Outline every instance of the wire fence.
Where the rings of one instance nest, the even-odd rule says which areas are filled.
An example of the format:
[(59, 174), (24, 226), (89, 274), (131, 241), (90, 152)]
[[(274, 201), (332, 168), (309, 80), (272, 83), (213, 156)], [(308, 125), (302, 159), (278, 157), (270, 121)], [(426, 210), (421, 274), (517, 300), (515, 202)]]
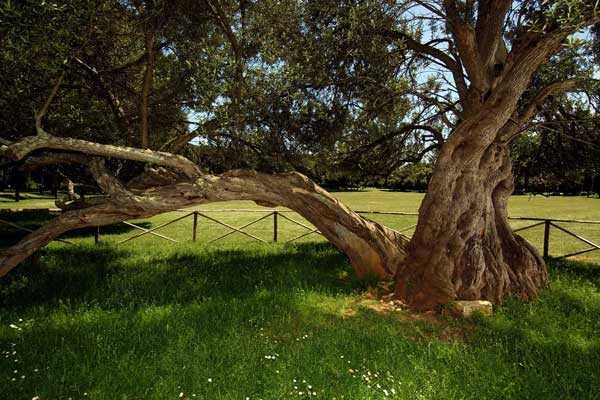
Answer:
[[(213, 224), (225, 229), (216, 236), (202, 242), (215, 243), (237, 234), (245, 237), (250, 240), (263, 243), (292, 243), (313, 235), (322, 235), (320, 231), (290, 210), (264, 209), (215, 209), (213, 210), (178, 210), (174, 212), (184, 214), (147, 228), (140, 222), (123, 221), (122, 224), (136, 231), (134, 234), (117, 241), (118, 246), (149, 236), (174, 244), (187, 240), (198, 242), (206, 224)], [(514, 232), (518, 232), (539, 246), (544, 258), (551, 256), (560, 259), (578, 256), (600, 250), (599, 240), (595, 237), (600, 238), (600, 221), (538, 218), (526, 217), (508, 217), (514, 225)], [(417, 213), (393, 211), (356, 211), (361, 215), (374, 220), (386, 218), (385, 225), (389, 226), (390, 218), (401, 217), (405, 223), (408, 217), (415, 219), (405, 226), (396, 226), (396, 232), (409, 235), (416, 226)], [(193, 225), (183, 239), (179, 235), (177, 239), (164, 232), (165, 227), (191, 219)], [(217, 215), (238, 214), (259, 216), (239, 225), (232, 222), (227, 222)], [(281, 222), (292, 225), (297, 229), (291, 237), (281, 238)], [(1, 218), (0, 224), (6, 224), (18, 230), (32, 233), (31, 229)], [(586, 245), (585, 248), (573, 251), (574, 245), (563, 245), (566, 237)], [(96, 227), (93, 235), (96, 243), (101, 242), (104, 228)], [(248, 228), (254, 227), (262, 222), (262, 238), (259, 234), (249, 232)], [(575, 232), (574, 226), (585, 226), (587, 237)], [(265, 223), (271, 224), (269, 237), (265, 238)], [(543, 228), (543, 235), (537, 234), (527, 236), (527, 232), (531, 232)], [(34, 210), (18, 209), (9, 212), (30, 212)], [(566, 235), (557, 241), (555, 237), (558, 232)], [(64, 239), (56, 240), (66, 244), (74, 244)], [(46, 209), (49, 213), (61, 211), (57, 209)], [(287, 227), (284, 232), (289, 235), (291, 230)], [(566, 252), (558, 254), (559, 249)]]

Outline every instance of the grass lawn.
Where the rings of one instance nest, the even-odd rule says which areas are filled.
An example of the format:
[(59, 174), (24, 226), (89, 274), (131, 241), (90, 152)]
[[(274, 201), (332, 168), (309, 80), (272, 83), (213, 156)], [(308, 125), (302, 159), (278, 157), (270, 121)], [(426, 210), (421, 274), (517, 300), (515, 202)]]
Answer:
[[(534, 303), (510, 301), (498, 309), (493, 317), (459, 321), (386, 309), (366, 295), (364, 285), (354, 280), (345, 258), (315, 235), (295, 244), (251, 243), (237, 234), (214, 246), (203, 243), (225, 231), (203, 220), (199, 232), (202, 243), (191, 243), (191, 218), (159, 231), (187, 242), (173, 245), (159, 239), (145, 237), (122, 246), (114, 242), (134, 234), (122, 227), (104, 231), (100, 247), (84, 231), (67, 237), (76, 246), (54, 243), (42, 251), (38, 261), (21, 266), (0, 281), (0, 399), (161, 399), (243, 399), (315, 398), (320, 399), (600, 399), (600, 265), (552, 261), (550, 288)], [(511, 215), (591, 219), (600, 219), (600, 200), (581, 198), (542, 198), (514, 197), (511, 206)], [(416, 211), (421, 195), (369, 191), (336, 194), (356, 209)], [(272, 236), (272, 219), (249, 231), (267, 239)], [(212, 204), (198, 209), (256, 208), (250, 204)], [(221, 214), (237, 226), (256, 216), (241, 214)], [(171, 213), (141, 223), (152, 227), (179, 214)], [(414, 223), (408, 217), (378, 216), (393, 219), (399, 228)], [(296, 233), (281, 220), (280, 241)], [(4, 245), (12, 241), (13, 231), (1, 227)], [(32, 218), (22, 222), (32, 227), (41, 221)], [(592, 228), (584, 236), (593, 236)]]
[(502, 399), (506, 398), (551, 399), (595, 399), (600, 395), (600, 335), (600, 266), (565, 264), (552, 266), (552, 284), (539, 301), (528, 304), (511, 301), (497, 310), (494, 318), (463, 321), (416, 316), (399, 311), (377, 312), (378, 303), (367, 298), (361, 285), (353, 281), (345, 259), (327, 244), (226, 245), (202, 249), (191, 245), (147, 247), (143, 250), (109, 246), (56, 246), (44, 252), (39, 265), (24, 266), (0, 281), (0, 399), (87, 399), (176, 399), (180, 397), (206, 399), (271, 399), (294, 398), (354, 399)]
[[(591, 220), (600, 221), (600, 199), (583, 197), (512, 196), (509, 207), (509, 215), (516, 217)], [(364, 191), (336, 192), (333, 194), (356, 211), (396, 211), (416, 213), (424, 194), (369, 190)], [(214, 203), (191, 208), (189, 210), (203, 210), (210, 216), (234, 226), (240, 226), (251, 222), (266, 214), (269, 210), (248, 201)], [(588, 248), (588, 245), (552, 227), (550, 237), (550, 255), (557, 256), (573, 253)], [(0, 208), (45, 208), (54, 207), (52, 198), (26, 193), (27, 200), (16, 203), (8, 195), (0, 196)], [(191, 243), (192, 239), (193, 219), (190, 217), (156, 231), (181, 242)], [(365, 216), (392, 228), (402, 230), (416, 224), (417, 216), (369, 214)], [(197, 241), (203, 245), (228, 232), (227, 228), (200, 217)], [(134, 231), (124, 225), (101, 228), (101, 240), (111, 244), (125, 239), (141, 231)], [(570, 223), (558, 224), (596, 243), (600, 243), (600, 225), (589, 225)], [(305, 228), (294, 224), (280, 217), (278, 221), (278, 240), (284, 242), (306, 232)], [(244, 230), (267, 241), (273, 240), (273, 220), (271, 216)], [(148, 220), (132, 221), (147, 229), (172, 220), (185, 214), (181, 212), (164, 213)], [(519, 233), (542, 250), (544, 226), (537, 227)], [(126, 245), (142, 248), (157, 245), (172, 245), (159, 238), (146, 235)], [(21, 233), (5, 225), (0, 225), (0, 246), (15, 240)], [(92, 232), (89, 230), (79, 234), (71, 234), (70, 240), (76, 243), (93, 243)], [(235, 244), (248, 243), (254, 240), (236, 233), (217, 243), (218, 247), (224, 242)], [(600, 263), (600, 250), (577, 256), (573, 259), (578, 261)], [(18, 222), (33, 230), (41, 224), (40, 216), (30, 216), (28, 220)], [(314, 233), (299, 240), (300, 243), (321, 242), (325, 240)], [(532, 225), (532, 221), (511, 220), (511, 224), (516, 228)], [(231, 209), (253, 210), (258, 212), (218, 212)], [(307, 223), (304, 219), (295, 214), (285, 214), (300, 222)], [(414, 232), (412, 228), (402, 232), (410, 236)]]

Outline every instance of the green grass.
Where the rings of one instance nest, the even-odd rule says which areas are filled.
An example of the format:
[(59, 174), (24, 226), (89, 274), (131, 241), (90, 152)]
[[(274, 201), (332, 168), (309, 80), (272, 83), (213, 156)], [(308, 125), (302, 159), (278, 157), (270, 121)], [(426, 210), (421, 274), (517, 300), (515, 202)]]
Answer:
[[(511, 216), (561, 219), (600, 220), (600, 199), (583, 197), (512, 196), (509, 206), (509, 212)], [(365, 190), (354, 192), (337, 192), (333, 194), (355, 210), (417, 212), (423, 196), (419, 193), (408, 193), (374, 190)], [(263, 215), (266, 209), (248, 201), (213, 203), (192, 208), (189, 210), (205, 210), (209, 216), (216, 218), (234, 226), (240, 226), (253, 221)], [(557, 256), (587, 249), (588, 245), (552, 227), (550, 238), (550, 255)], [(192, 242), (192, 217), (162, 228), (158, 232), (182, 242)], [(53, 199), (43, 198), (36, 194), (27, 194), (31, 199), (16, 203), (7, 197), (0, 197), (0, 208), (34, 208), (53, 207)], [(365, 216), (395, 229), (402, 230), (416, 224), (416, 216), (388, 215), (369, 214)], [(200, 217), (198, 241), (205, 244), (230, 230)], [(600, 243), (600, 225), (589, 225), (570, 223), (558, 224), (596, 243)], [(278, 239), (283, 242), (305, 233), (305, 229), (280, 217), (278, 222), (279, 232)], [(121, 226), (101, 229), (102, 240), (111, 243), (125, 239), (136, 233), (122, 225)], [(267, 241), (273, 240), (273, 218), (268, 218), (244, 230)], [(148, 228), (170, 221), (185, 214), (180, 212), (164, 213), (148, 220), (134, 221)], [(541, 250), (543, 244), (544, 226), (539, 226), (519, 233)], [(157, 245), (171, 245), (161, 239), (147, 235), (132, 242), (138, 248)], [(14, 229), (0, 225), (0, 245), (9, 243), (20, 234)], [(600, 263), (600, 250), (574, 257), (578, 261)], [(249, 243), (253, 240), (236, 233), (217, 243)], [(17, 216), (28, 228), (33, 229), (41, 224), (40, 216), (30, 216), (23, 222), (23, 216)], [(315, 233), (300, 239), (300, 242), (319, 242), (325, 240)], [(93, 241), (89, 229), (85, 236), (72, 239), (77, 243), (88, 243)], [(511, 225), (516, 228), (532, 225), (532, 221), (511, 220)], [(217, 212), (225, 209), (239, 209), (264, 211), (259, 213), (237, 212)], [(304, 219), (293, 213), (287, 215), (299, 221), (306, 223)], [(415, 229), (409, 229), (403, 232), (410, 236)]]
[(498, 310), (493, 318), (462, 321), (441, 318), (416, 317), (401, 311), (382, 313), (369, 308), (378, 303), (365, 299), (362, 286), (351, 278), (350, 268), (342, 256), (327, 244), (267, 245), (227, 245), (203, 249), (191, 245), (147, 247), (143, 250), (111, 246), (54, 246), (44, 251), (39, 263), (26, 265), (0, 281), (0, 399), (84, 399), (177, 399), (180, 393), (192, 399), (271, 399), (294, 398), (349, 399), (502, 399), (506, 398), (599, 399), (600, 375), (596, 374), (600, 363), (600, 267), (594, 265), (552, 264), (552, 285), (536, 303), (509, 302)]
[[(440, 317), (416, 316), (400, 311), (376, 312), (378, 303), (366, 297), (364, 284), (355, 281), (344, 257), (314, 235), (297, 244), (252, 243), (238, 233), (212, 246), (205, 242), (228, 230), (202, 220), (199, 231), (200, 243), (191, 243), (191, 217), (159, 231), (185, 242), (177, 245), (146, 236), (122, 246), (114, 243), (135, 233), (123, 225), (102, 230), (102, 243), (95, 247), (88, 231), (71, 233), (67, 237), (75, 246), (55, 242), (42, 251), (38, 260), (27, 263), (0, 280), (0, 399), (146, 399), (178, 399), (181, 392), (188, 399), (275, 399), (290, 398), (353, 399), (506, 399), (600, 399), (600, 265), (557, 261), (551, 263), (551, 285), (535, 303), (508, 302), (491, 317), (460, 321)], [(600, 200), (583, 198), (514, 197), (511, 202), (511, 215), (589, 219), (600, 219)], [(366, 191), (335, 194), (356, 209), (417, 211), (421, 194)], [(261, 214), (209, 213), (237, 226)], [(249, 231), (269, 240), (272, 234), (272, 219), (267, 219)], [(411, 217), (374, 216), (398, 228), (415, 223)], [(248, 202), (204, 205), (198, 209), (259, 208)], [(280, 219), (280, 241), (302, 231)], [(32, 228), (44, 221), (42, 215), (19, 216), (19, 222)], [(183, 214), (171, 213), (140, 222), (146, 228)], [(0, 243), (8, 244), (19, 238), (13, 230), (2, 227)], [(585, 226), (584, 237), (595, 235), (600, 229)], [(19, 207), (28, 208), (28, 201), (42, 202), (39, 198), (23, 201)]]

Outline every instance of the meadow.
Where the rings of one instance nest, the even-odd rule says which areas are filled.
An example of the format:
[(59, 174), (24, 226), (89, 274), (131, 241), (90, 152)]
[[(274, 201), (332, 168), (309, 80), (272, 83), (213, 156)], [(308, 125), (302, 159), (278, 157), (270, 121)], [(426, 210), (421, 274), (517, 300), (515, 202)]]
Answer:
[[(65, 237), (75, 245), (54, 242), (37, 257), (0, 280), (0, 399), (9, 399), (259, 399), (503, 399), (507, 398), (564, 399), (598, 399), (600, 383), (600, 265), (594, 263), (595, 251), (576, 261), (550, 260), (551, 285), (536, 302), (526, 303), (510, 299), (496, 309), (493, 317), (458, 320), (446, 315), (416, 314), (386, 306), (373, 299), (369, 286), (354, 279), (345, 258), (315, 234), (289, 244), (282, 243), (305, 230), (279, 217), (279, 243), (261, 244), (236, 233), (215, 244), (206, 243), (228, 229), (201, 219), (196, 243), (191, 241), (191, 217), (158, 231), (182, 242), (176, 245), (148, 235), (120, 246), (115, 243), (136, 233), (123, 225), (101, 229), (101, 242), (95, 246), (89, 231), (71, 233)], [(511, 216), (600, 220), (600, 199), (583, 198), (535, 197), (515, 196), (511, 201)], [(335, 193), (353, 209), (416, 212), (422, 194), (366, 191)], [(227, 213), (215, 211), (226, 209), (260, 209), (250, 203), (217, 204), (196, 207), (237, 227), (259, 217), (261, 213)], [(414, 216), (369, 215), (400, 230), (415, 223)], [(273, 220), (268, 218), (247, 230), (266, 240), (272, 240)], [(550, 249), (558, 253), (582, 245), (568, 243), (554, 230)], [(183, 214), (171, 213), (137, 222), (147, 229)], [(51, 200), (32, 196), (18, 207), (50, 207)], [(6, 226), (0, 228), (0, 239), (4, 245), (16, 240), (17, 232)], [(574, 230), (595, 241), (600, 239), (595, 226), (577, 226)], [(42, 219), (33, 217), (19, 222), (33, 229)], [(527, 231), (533, 240), (540, 240), (538, 228)], [(0, 207), (14, 207), (14, 202), (0, 200)]]
[[(600, 199), (588, 197), (551, 197), (522, 195), (512, 197), (509, 206), (509, 216), (514, 217), (545, 218), (571, 220), (585, 220), (600, 221)], [(129, 221), (147, 229), (166, 223), (198, 209), (208, 216), (236, 227), (245, 225), (269, 213), (273, 209), (261, 207), (249, 201), (238, 201), (207, 204), (176, 212), (166, 213), (150, 219)], [(416, 214), (423, 197), (422, 193), (369, 190), (334, 192), (335, 196), (356, 211), (395, 211)], [(549, 255), (556, 257), (586, 249), (588, 245), (553, 227), (550, 232)], [(417, 220), (416, 215), (363, 214), (364, 216), (411, 236)], [(198, 220), (197, 241), (199, 245), (212, 245), (211, 241), (227, 233), (230, 229), (200, 216)], [(27, 193), (27, 199), (16, 204), (9, 196), (0, 196), (0, 208), (55, 208), (52, 198)], [(193, 216), (155, 231), (183, 243), (192, 243)], [(142, 232), (122, 225), (100, 228), (101, 241), (114, 244)], [(307, 229), (278, 216), (278, 242), (285, 242), (308, 232)], [(600, 243), (600, 225), (590, 225), (564, 222), (557, 224), (596, 243)], [(248, 227), (245, 231), (266, 241), (273, 241), (273, 217), (268, 217)], [(155, 236), (145, 235), (143, 237), (127, 243), (126, 246), (142, 250), (148, 246), (176, 245)], [(541, 253), (543, 246), (544, 225), (519, 232), (528, 240), (535, 244)], [(0, 224), (0, 245), (10, 243), (23, 234), (16, 229)], [(34, 229), (42, 223), (44, 217), (35, 215), (24, 218), (20, 216), (8, 216), (0, 217), (6, 219), (17, 218), (24, 227)], [(256, 242), (252, 238), (235, 233), (213, 244), (220, 247), (223, 243), (237, 244)], [(88, 231), (67, 235), (76, 244), (93, 243), (93, 232)], [(600, 263), (600, 251), (594, 251), (573, 257), (576, 261)], [(316, 234), (310, 234), (296, 241), (302, 243), (325, 242), (324, 238)], [(511, 220), (511, 225), (516, 229), (534, 224), (537, 221)], [(277, 208), (285, 215), (308, 226), (308, 222), (295, 213), (287, 213), (283, 208)]]

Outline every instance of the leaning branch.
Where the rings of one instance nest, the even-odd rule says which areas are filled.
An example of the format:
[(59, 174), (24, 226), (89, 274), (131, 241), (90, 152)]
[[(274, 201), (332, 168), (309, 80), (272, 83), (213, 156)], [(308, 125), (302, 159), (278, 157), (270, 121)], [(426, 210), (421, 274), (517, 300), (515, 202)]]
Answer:
[(42, 130), (43, 134), (41, 135), (27, 137), (5, 148), (3, 152), (4, 156), (12, 160), (17, 161), (22, 159), (33, 151), (40, 149), (49, 149), (80, 152), (85, 154), (106, 157), (117, 158), (150, 163), (170, 167), (183, 172), (187, 177), (192, 178), (202, 175), (199, 169), (193, 162), (182, 156), (176, 155), (170, 153), (109, 145), (95, 143), (83, 140), (70, 138), (62, 138), (50, 135)]
[[(456, 60), (451, 56), (445, 52), (427, 43), (422, 43), (415, 39), (411, 35), (392, 29), (383, 29), (378, 31), (379, 35), (403, 42), (406, 48), (425, 58), (429, 57), (435, 60), (451, 72), (458, 92), (461, 99), (465, 99), (468, 93), (468, 89), (462, 65), (460, 61)], [(435, 40), (429, 43), (440, 42)]]
[(554, 82), (548, 85), (538, 92), (538, 93), (528, 105), (524, 107), (522, 112), (520, 113), (519, 120), (522, 123), (526, 123), (536, 112), (545, 100), (548, 97), (555, 94), (565, 92), (574, 89), (579, 85), (579, 81), (574, 79)]
[(533, 99), (523, 107), (519, 113), (507, 123), (507, 125), (500, 136), (502, 141), (510, 142), (516, 136), (523, 131), (531, 119), (539, 110), (543, 103), (549, 96), (575, 89), (580, 83), (578, 80), (572, 79), (571, 80), (559, 81), (554, 82), (541, 89)]

